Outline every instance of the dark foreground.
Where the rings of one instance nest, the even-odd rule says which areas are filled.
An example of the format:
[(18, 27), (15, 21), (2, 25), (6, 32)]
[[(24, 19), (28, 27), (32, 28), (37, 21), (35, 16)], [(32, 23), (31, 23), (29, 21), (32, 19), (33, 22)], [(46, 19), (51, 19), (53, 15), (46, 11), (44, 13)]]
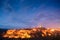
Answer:
[(26, 39), (14, 38), (6, 38), (0, 37), (0, 40), (60, 40), (60, 36), (56, 36), (58, 37), (45, 37), (41, 38), (43, 37), (37, 38), (26, 38), (28, 39), (24, 38)]

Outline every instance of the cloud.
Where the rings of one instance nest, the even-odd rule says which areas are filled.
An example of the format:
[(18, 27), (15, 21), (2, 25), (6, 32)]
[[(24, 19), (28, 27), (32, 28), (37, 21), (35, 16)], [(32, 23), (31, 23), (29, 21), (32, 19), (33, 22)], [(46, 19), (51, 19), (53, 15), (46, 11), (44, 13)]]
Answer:
[[(57, 7), (52, 6), (52, 3), (54, 6), (55, 2), (53, 2), (51, 3), (52, 0), (50, 1), (51, 0), (45, 1), (45, 2), (41, 0), (40, 1), (38, 0), (33, 1), (35, 0), (28, 0), (30, 1), (24, 0), (6, 0), (1, 4), (3, 4), (2, 9), (1, 8), (0, 10), (3, 10), (2, 11), (2, 13), (0, 13), (1, 17), (0, 15), (0, 24), (3, 25), (9, 26), (7, 25), (12, 26), (10, 27), (6, 27), (8, 28), (12, 28), (11, 27), (14, 28), (19, 28), (20, 26), (20, 28), (27, 27), (32, 27), (37, 26), (41, 24), (45, 26), (51, 24), (57, 23), (58, 26), (60, 23), (60, 9)], [(38, 2), (38, 3), (37, 4), (37, 2)], [(40, 2), (41, 2), (41, 3), (40, 4)], [(55, 4), (55, 6), (56, 6), (56, 5)], [(18, 26), (19, 27), (17, 27), (17, 26)], [(4, 26), (4, 28), (5, 28), (5, 27)]]

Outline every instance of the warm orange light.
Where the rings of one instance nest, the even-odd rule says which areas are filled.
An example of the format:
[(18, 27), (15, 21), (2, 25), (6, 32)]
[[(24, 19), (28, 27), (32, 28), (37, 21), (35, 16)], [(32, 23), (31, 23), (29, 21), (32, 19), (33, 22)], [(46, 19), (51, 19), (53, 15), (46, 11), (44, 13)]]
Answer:
[(43, 37), (46, 35), (42, 34), (42, 38)]
[[(44, 37), (48, 35), (49, 36), (51, 36), (55, 30), (56, 29), (50, 29), (42, 30), (38, 28), (31, 28), (33, 29), (28, 30), (30, 29), (26, 29), (14, 30), (7, 30), (7, 32), (2, 36), (6, 38), (6, 37), (9, 38), (31, 38), (36, 36), (39, 37), (39, 35), (42, 35), (42, 37)], [(39, 30), (40, 30), (40, 31), (39, 32)], [(42, 34), (41, 33), (42, 31)], [(39, 33), (40, 33), (41, 34), (39, 34)]]
[(38, 31), (34, 28), (31, 30), (36, 31)]
[(52, 31), (52, 32), (56, 30), (54, 29), (49, 30)]
[(51, 36), (51, 34), (47, 34), (50, 36)]
[(14, 30), (9, 30), (8, 29), (7, 34), (12, 34), (16, 31)]
[(4, 37), (8, 37), (8, 35), (6, 34), (4, 35), (2, 36)]
[(28, 35), (32, 32), (29, 30), (8, 30), (5, 35), (2, 36), (4, 37), (15, 38), (30, 38), (32, 36)]

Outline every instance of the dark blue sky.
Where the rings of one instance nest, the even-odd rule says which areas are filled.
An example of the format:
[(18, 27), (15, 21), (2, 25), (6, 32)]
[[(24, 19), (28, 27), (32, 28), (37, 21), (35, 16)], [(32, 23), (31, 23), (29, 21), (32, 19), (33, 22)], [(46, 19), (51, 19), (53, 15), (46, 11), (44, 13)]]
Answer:
[(45, 27), (51, 27), (55, 28), (53, 27), (57, 28), (55, 27), (59, 28), (60, 26), (60, 0), (0, 0), (0, 28), (29, 28), (27, 27), (31, 28), (29, 27), (34, 27), (42, 25)]

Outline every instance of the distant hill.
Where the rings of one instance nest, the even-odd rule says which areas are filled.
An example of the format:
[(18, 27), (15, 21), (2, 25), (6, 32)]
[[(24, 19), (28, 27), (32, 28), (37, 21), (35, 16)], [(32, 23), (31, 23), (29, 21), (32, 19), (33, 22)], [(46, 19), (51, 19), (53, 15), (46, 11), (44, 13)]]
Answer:
[(1, 29), (0, 27), (0, 34), (2, 34), (2, 33), (7, 31), (7, 29)]

